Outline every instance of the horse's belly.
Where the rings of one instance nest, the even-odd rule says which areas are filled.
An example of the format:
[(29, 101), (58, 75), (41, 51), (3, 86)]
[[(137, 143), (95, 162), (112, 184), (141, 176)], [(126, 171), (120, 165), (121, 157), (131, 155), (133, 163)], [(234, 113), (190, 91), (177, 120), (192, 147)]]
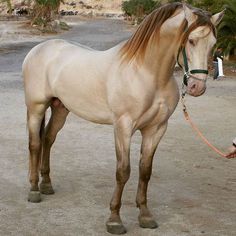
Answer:
[(104, 88), (98, 87), (102, 85), (92, 86), (87, 84), (82, 84), (81, 80), (75, 83), (61, 81), (57, 82), (56, 87), (55, 95), (59, 98), (67, 109), (72, 112), (78, 116), (82, 118), (96, 123), (105, 124), (112, 124), (112, 114), (107, 103), (106, 98), (106, 94)]
[(80, 117), (89, 121), (101, 124), (112, 124), (112, 116), (111, 111), (104, 105), (106, 104), (101, 104), (95, 101), (87, 99), (88, 100), (82, 99), (79, 95), (78, 98), (72, 97), (68, 95), (69, 96), (58, 96), (58, 97), (62, 102), (67, 109), (75, 114)]

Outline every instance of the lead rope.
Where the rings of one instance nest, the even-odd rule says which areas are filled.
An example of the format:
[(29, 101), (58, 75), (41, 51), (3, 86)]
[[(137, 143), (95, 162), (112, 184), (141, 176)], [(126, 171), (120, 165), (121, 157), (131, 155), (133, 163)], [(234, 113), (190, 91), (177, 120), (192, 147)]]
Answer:
[(207, 139), (198, 128), (193, 122), (190, 117), (189, 113), (187, 112), (187, 108), (185, 104), (185, 97), (186, 91), (184, 89), (184, 83), (182, 87), (181, 101), (183, 109), (184, 116), (186, 120), (191, 126), (192, 128), (203, 141), (204, 142), (214, 151), (221, 156), (228, 159), (232, 158), (227, 156), (226, 154), (222, 152), (207, 140)]

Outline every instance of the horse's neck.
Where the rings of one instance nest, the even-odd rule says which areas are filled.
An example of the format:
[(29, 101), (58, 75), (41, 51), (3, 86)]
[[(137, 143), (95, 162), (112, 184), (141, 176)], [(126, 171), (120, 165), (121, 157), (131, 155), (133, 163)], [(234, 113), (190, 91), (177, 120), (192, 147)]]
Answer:
[(176, 57), (180, 42), (179, 33), (178, 29), (179, 29), (181, 23), (183, 22), (184, 16), (182, 13), (180, 13), (165, 22), (161, 28), (160, 33), (158, 40), (150, 42), (150, 44), (146, 52), (144, 60), (144, 65), (151, 73), (155, 75), (157, 79), (161, 79), (162, 82), (166, 83), (171, 77), (173, 73), (176, 62)]
[(151, 46), (148, 50), (145, 56), (143, 65), (145, 66), (150, 73), (154, 75), (157, 80), (162, 80), (157, 82), (167, 83), (173, 74), (174, 70), (174, 67), (176, 63), (176, 57), (175, 59), (176, 50), (171, 41), (167, 40), (161, 40), (158, 44)]

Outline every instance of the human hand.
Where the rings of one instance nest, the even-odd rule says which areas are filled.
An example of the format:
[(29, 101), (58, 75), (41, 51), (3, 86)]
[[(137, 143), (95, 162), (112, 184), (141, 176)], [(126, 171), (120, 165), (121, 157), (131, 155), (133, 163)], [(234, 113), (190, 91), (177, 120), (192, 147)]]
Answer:
[(228, 152), (226, 155), (227, 158), (236, 158), (236, 147), (232, 145), (233, 146), (229, 147)]

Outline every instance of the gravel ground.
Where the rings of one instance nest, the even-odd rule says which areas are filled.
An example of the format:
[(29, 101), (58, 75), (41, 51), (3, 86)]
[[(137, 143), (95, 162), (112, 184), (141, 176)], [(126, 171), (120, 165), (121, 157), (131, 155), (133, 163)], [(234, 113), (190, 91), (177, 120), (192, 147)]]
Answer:
[[(74, 236), (101, 236), (109, 235), (105, 228), (105, 222), (109, 215), (109, 203), (114, 187), (116, 165), (112, 127), (93, 124), (78, 118), (72, 114), (69, 115), (66, 125), (58, 137), (52, 152), (51, 174), (55, 192), (54, 196), (43, 196), (43, 201), (38, 204), (27, 203), (28, 183), (28, 161), (26, 119), (26, 114), (21, 73), (21, 64), (26, 54), (41, 38), (33, 39), (24, 37), (24, 42), (15, 40), (9, 44), (0, 45), (0, 156), (0, 236), (12, 235), (17, 236), (52, 236), (57, 235)], [(124, 192), (121, 214), (128, 231), (127, 236), (198, 236), (202, 235), (211, 236), (236, 236), (236, 161), (223, 159), (213, 152), (199, 140), (185, 121), (179, 104), (169, 123), (168, 130), (160, 145), (155, 157), (152, 176), (149, 189), (149, 205), (159, 224), (159, 228), (154, 230), (143, 229), (139, 228), (137, 219), (138, 211), (135, 205), (135, 196), (138, 180), (138, 168), (140, 144), (141, 140), (140, 134), (136, 133), (132, 140), (131, 155), (132, 173)], [(231, 144), (231, 140), (235, 136), (236, 100), (236, 79), (226, 77), (218, 81), (209, 80), (207, 93), (198, 98), (187, 97), (187, 103), (192, 118), (209, 139), (223, 151)], [(75, 22), (73, 29), (57, 37), (79, 42), (98, 49), (106, 49), (127, 38), (130, 34), (131, 27), (119, 20), (94, 19)], [(181, 81), (181, 73), (176, 73), (177, 80)]]

